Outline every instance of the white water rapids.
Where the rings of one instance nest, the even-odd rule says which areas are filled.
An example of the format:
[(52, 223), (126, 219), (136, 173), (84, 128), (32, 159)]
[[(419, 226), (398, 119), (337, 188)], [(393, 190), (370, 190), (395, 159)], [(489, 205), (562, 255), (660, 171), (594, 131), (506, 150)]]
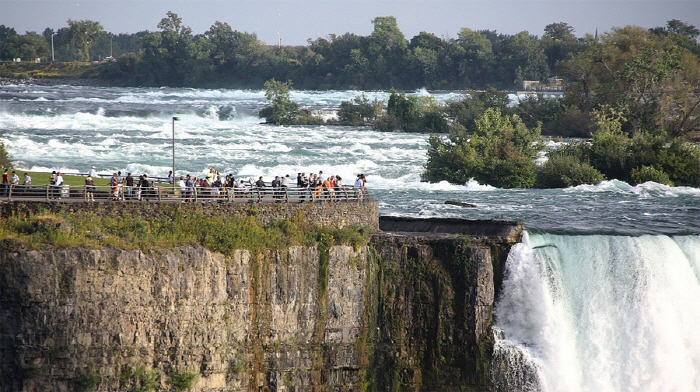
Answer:
[(503, 376), (498, 390), (585, 391), (699, 391), (700, 384), (700, 236), (684, 236), (672, 237), (660, 235), (631, 236), (526, 234), (522, 242), (512, 249), (508, 260), (506, 277), (496, 311), (496, 325), (505, 336), (497, 340), (495, 356), (502, 360), (506, 357), (516, 361)]

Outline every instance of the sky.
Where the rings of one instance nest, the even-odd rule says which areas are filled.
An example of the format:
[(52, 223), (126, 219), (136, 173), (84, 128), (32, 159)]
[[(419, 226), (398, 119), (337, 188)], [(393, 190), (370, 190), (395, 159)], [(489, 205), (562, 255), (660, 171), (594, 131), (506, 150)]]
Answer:
[(455, 38), (461, 28), (496, 30), (500, 33), (513, 34), (526, 30), (541, 37), (546, 24), (564, 22), (573, 27), (576, 35), (580, 37), (587, 33), (605, 32), (614, 27), (635, 25), (647, 28), (663, 26), (672, 18), (700, 27), (700, 0), (409, 0), (72, 0), (0, 0), (0, 25), (13, 28), (20, 34), (30, 31), (41, 33), (47, 27), (56, 30), (67, 26), (67, 19), (99, 21), (108, 33), (133, 33), (146, 30), (157, 31), (157, 25), (169, 10), (176, 13), (195, 34), (205, 33), (216, 21), (226, 22), (235, 30), (256, 34), (259, 39), (269, 44), (305, 45), (308, 39), (326, 38), (330, 34), (352, 33), (364, 36), (371, 34), (373, 27), (371, 20), (379, 16), (395, 16), (400, 29), (408, 39), (423, 31), (445, 38)]

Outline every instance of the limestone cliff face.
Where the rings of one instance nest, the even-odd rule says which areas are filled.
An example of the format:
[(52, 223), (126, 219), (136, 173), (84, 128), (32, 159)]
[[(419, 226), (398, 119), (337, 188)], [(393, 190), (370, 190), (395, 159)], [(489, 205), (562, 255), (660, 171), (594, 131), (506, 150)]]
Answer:
[(101, 391), (170, 390), (188, 384), (196, 391), (277, 391), (430, 390), (490, 390), (485, 364), (490, 354), (491, 307), (494, 301), (494, 265), (502, 263), (509, 245), (480, 242), (469, 244), (463, 238), (377, 235), (368, 247), (335, 246), (328, 249), (297, 247), (254, 254), (242, 249), (229, 257), (196, 246), (147, 252), (107, 249), (100, 250), (4, 251), (0, 255), (0, 391), (50, 391), (97, 390)]

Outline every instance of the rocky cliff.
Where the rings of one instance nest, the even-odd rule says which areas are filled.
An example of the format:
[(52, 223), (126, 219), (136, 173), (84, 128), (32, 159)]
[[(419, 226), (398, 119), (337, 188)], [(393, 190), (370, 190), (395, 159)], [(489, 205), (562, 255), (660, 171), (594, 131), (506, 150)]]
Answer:
[[(199, 247), (183, 247), (149, 252), (108, 249), (73, 249), (40, 251), (4, 250), (0, 254), (0, 391), (126, 391), (130, 390), (277, 391), (491, 390), (487, 369), (491, 352), (491, 315), (500, 272), (513, 238), (476, 238), (460, 234), (380, 233), (365, 247), (293, 247), (254, 254), (244, 249), (227, 256)], [(511, 224), (517, 234), (520, 226)]]

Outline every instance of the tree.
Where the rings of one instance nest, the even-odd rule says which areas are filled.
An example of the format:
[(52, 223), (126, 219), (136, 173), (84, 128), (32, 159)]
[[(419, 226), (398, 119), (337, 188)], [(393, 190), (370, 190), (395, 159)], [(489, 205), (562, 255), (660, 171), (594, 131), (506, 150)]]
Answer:
[(670, 33), (679, 35), (687, 38), (691, 40), (695, 40), (700, 34), (700, 30), (698, 30), (695, 26), (687, 24), (679, 20), (673, 19), (667, 22), (667, 31)]
[(565, 59), (570, 53), (575, 52), (577, 45), (577, 40), (574, 34), (574, 28), (563, 22), (549, 24), (545, 27), (543, 36), (541, 41), (546, 55), (550, 71), (554, 73), (557, 63)]
[(88, 20), (76, 21), (69, 19), (67, 22), (69, 25), (68, 35), (69, 33), (69, 42), (70, 46), (79, 50), (84, 61), (90, 61), (90, 50), (95, 44), (98, 38), (105, 34), (104, 30), (101, 24), (98, 22)]
[(494, 57), (491, 41), (483, 34), (463, 27), (459, 32), (457, 42), (464, 50), (464, 55), (459, 61), (458, 67), (460, 76), (466, 86), (475, 87), (487, 85), (486, 78), (489, 68), (493, 65)]
[(454, 131), (445, 139), (433, 134), (429, 139), (428, 159), (423, 177), (425, 181), (436, 182), (445, 180), (453, 183), (462, 184), (473, 178), (479, 182), (505, 188), (521, 187), (526, 188), (534, 186), (536, 181), (534, 160), (542, 147), (539, 128), (528, 129), (517, 116), (502, 115), (499, 109), (489, 108), (477, 119), (473, 133), (468, 133), (463, 129)]
[(700, 90), (697, 86), (700, 81), (700, 65), (698, 57), (669, 37), (640, 28), (629, 27), (617, 28), (595, 40), (591, 38), (586, 41), (584, 49), (563, 63), (563, 69), (569, 81), (565, 95), (565, 103), (577, 106), (587, 112), (605, 107), (623, 111), (626, 119), (622, 129), (629, 134), (640, 132), (662, 133), (667, 132), (674, 136), (680, 136), (698, 129), (699, 124), (696, 120), (700, 112)]
[(14, 35), (7, 39), (4, 43), (0, 58), (8, 60), (15, 58), (31, 59), (34, 58), (45, 58), (50, 57), (50, 50), (46, 42), (42, 36), (34, 33), (29, 33), (24, 35)]
[(7, 27), (3, 24), (4, 25), (0, 25), (0, 53), (2, 53), (3, 46), (5, 41), (9, 38), (17, 35), (17, 33), (14, 28), (8, 27)]
[(279, 125), (284, 124), (290, 124), (296, 119), (299, 114), (299, 104), (291, 100), (290, 93), (292, 90), (292, 81), (283, 82), (272, 79), (265, 82), (265, 97), (272, 104), (260, 110), (260, 116), (265, 118), (267, 123), (275, 124)]
[(501, 60), (505, 68), (502, 75), (515, 85), (521, 85), (523, 80), (533, 80), (537, 81), (542, 80), (549, 75), (548, 68), (544, 51), (539, 41), (533, 37), (531, 37), (527, 31), (523, 31), (505, 40), (503, 56)]
[[(6, 149), (4, 142), (0, 141), (0, 168), (4, 168), (11, 169), (14, 167), (12, 162), (11, 161), (10, 156)], [(0, 137), (2, 136), (0, 133)]]

